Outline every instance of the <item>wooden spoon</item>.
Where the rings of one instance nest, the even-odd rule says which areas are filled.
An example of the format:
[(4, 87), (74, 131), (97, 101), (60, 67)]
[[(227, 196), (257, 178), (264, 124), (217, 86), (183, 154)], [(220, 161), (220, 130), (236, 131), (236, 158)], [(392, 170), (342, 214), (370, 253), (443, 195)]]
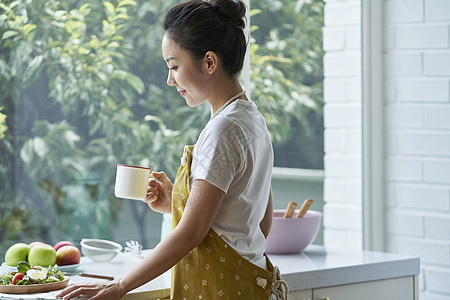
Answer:
[(304, 216), (309, 208), (310, 208), (314, 201), (313, 199), (306, 199), (303, 203), (297, 215), (295, 216), (298, 218), (300, 218)]
[(284, 218), (291, 218), (293, 215), (297, 206), (297, 203), (295, 202), (289, 202), (285, 213)]

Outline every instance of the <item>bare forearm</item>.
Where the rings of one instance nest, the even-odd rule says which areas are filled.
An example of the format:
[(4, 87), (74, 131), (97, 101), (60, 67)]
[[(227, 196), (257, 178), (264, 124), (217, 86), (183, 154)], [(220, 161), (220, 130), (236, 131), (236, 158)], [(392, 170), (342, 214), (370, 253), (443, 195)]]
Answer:
[(188, 253), (202, 242), (207, 233), (210, 228), (224, 197), (224, 192), (211, 184), (203, 180), (195, 180), (182, 217), (176, 228), (162, 241), (150, 253), (136, 269), (128, 272), (119, 280), (120, 287), (125, 292), (132, 290), (153, 279), (165, 272), (173, 266), (179, 261)]

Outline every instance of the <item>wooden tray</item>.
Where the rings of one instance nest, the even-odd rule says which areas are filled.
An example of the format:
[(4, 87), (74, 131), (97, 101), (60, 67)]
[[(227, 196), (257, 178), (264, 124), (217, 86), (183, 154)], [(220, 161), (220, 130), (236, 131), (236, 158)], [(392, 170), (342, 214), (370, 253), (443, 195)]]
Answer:
[(0, 285), (0, 293), (22, 294), (39, 293), (52, 291), (65, 288), (68, 285), (70, 277), (65, 276), (63, 281), (44, 284), (24, 285)]

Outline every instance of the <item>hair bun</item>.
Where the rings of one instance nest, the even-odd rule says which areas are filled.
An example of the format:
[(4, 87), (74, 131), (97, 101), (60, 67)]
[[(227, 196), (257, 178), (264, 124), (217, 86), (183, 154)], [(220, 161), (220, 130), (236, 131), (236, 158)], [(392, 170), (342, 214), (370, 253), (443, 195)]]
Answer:
[(218, 10), (222, 16), (226, 17), (226, 18), (230, 23), (239, 28), (244, 29), (246, 24), (245, 22), (246, 6), (242, 1), (238, 0), (206, 0), (210, 5)]

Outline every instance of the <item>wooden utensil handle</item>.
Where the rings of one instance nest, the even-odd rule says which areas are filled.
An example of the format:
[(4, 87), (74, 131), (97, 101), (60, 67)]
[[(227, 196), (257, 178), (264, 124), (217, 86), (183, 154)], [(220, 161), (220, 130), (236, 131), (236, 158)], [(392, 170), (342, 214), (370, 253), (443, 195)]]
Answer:
[(310, 208), (314, 201), (313, 199), (306, 199), (303, 203), (296, 217), (300, 218), (304, 216), (309, 208)]
[(284, 218), (291, 218), (293, 215), (297, 206), (297, 203), (295, 202), (289, 202), (285, 213)]
[(79, 276), (84, 277), (96, 278), (99, 279), (114, 280), (114, 277), (109, 276), (101, 275), (86, 273), (80, 273)]

